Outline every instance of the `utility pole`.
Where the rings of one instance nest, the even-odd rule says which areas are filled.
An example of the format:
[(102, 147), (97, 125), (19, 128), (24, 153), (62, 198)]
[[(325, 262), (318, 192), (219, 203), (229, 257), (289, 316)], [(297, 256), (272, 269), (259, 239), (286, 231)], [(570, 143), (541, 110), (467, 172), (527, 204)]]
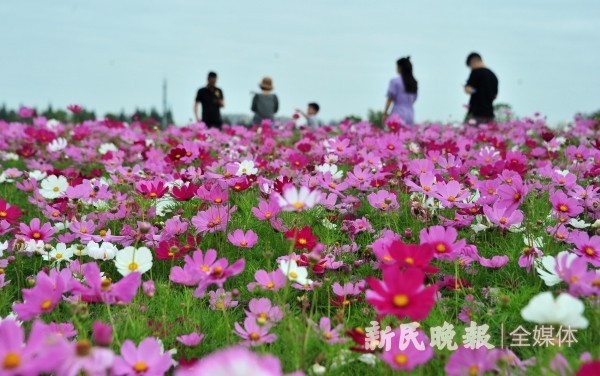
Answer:
[(162, 130), (166, 129), (167, 125), (167, 82), (165, 77), (163, 80), (162, 95), (163, 93), (163, 106), (161, 128)]

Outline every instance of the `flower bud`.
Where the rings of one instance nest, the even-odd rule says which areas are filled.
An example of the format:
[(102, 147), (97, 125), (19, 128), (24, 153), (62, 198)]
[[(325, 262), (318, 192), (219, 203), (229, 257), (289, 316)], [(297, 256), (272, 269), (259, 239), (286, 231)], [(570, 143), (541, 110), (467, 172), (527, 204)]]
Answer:
[(148, 297), (152, 297), (155, 295), (156, 289), (153, 280), (148, 280), (142, 284), (142, 286), (144, 294), (148, 296)]
[(112, 329), (111, 325), (103, 323), (99, 321), (95, 321), (93, 325), (92, 330), (92, 338), (95, 343), (100, 346), (109, 346), (112, 342)]

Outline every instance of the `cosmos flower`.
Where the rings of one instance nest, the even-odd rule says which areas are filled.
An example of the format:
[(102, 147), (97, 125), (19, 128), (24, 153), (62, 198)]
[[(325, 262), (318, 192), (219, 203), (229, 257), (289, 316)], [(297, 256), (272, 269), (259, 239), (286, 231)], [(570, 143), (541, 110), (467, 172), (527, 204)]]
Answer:
[(525, 307), (521, 311), (521, 317), (527, 321), (542, 324), (553, 324), (567, 326), (578, 329), (584, 329), (588, 327), (589, 322), (583, 315), (585, 307), (581, 301), (566, 293), (562, 293), (555, 299), (552, 292), (544, 292), (533, 297)]

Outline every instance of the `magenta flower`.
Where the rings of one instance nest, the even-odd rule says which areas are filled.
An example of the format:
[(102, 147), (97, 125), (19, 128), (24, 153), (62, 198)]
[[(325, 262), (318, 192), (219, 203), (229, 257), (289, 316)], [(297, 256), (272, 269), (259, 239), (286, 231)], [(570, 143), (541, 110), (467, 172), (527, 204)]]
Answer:
[(95, 321), (92, 327), (92, 338), (95, 343), (100, 346), (110, 346), (113, 338), (112, 333), (112, 326), (108, 324), (105, 324), (99, 321)]
[(210, 308), (214, 310), (224, 310), (236, 307), (238, 305), (238, 301), (233, 301), (233, 296), (231, 292), (226, 292), (224, 289), (220, 288), (215, 291), (209, 291), (209, 300)]
[(596, 235), (590, 237), (586, 232), (580, 231), (573, 235), (571, 242), (577, 247), (571, 251), (582, 257), (591, 264), (596, 267), (600, 267), (600, 236)]
[(422, 229), (420, 233), (420, 244), (430, 243), (434, 248), (434, 257), (441, 260), (452, 260), (456, 258), (461, 250), (466, 246), (466, 242), (463, 238), (457, 242), (456, 241), (458, 234), (457, 230), (453, 227), (445, 228), (441, 226), (433, 226), (431, 227)]
[(228, 238), (231, 243), (236, 246), (246, 248), (251, 248), (257, 243), (258, 239), (258, 235), (251, 230), (249, 230), (245, 233), (240, 229), (236, 229), (232, 234), (228, 234)]
[(66, 345), (63, 351), (65, 355), (65, 359), (59, 364), (56, 374), (68, 376), (74, 376), (79, 374), (92, 375), (105, 375), (114, 363), (115, 357), (113, 351), (107, 348), (99, 347), (93, 347), (89, 340), (81, 340), (76, 342), (71, 342)]
[(94, 262), (82, 265), (82, 272), (87, 286), (81, 285), (76, 289), (81, 295), (82, 300), (86, 302), (102, 302), (108, 304), (128, 303), (132, 301), (136, 294), (141, 284), (141, 274), (138, 272), (132, 272), (115, 284), (109, 279), (101, 277), (100, 271), (98, 265)]
[(451, 208), (456, 206), (459, 207), (463, 207), (468, 204), (463, 203), (469, 197), (470, 193), (469, 189), (464, 189), (458, 181), (454, 180), (447, 182), (440, 182), (436, 184), (436, 190), (433, 195), (435, 197), (440, 200), (440, 201), (444, 207)]
[(248, 317), (253, 317), (259, 325), (271, 324), (277, 322), (281, 321), (283, 318), (283, 314), (281, 310), (276, 306), (272, 306), (271, 301), (267, 298), (262, 298), (258, 299), (254, 298), (249, 303), (249, 311), (245, 311)]
[(41, 226), (39, 218), (33, 218), (30, 223), (29, 226), (24, 223), (19, 224), (20, 231), (23, 236), (25, 240), (31, 240), (47, 242), (52, 240), (52, 236), (56, 231), (50, 223), (45, 223)]
[(489, 268), (499, 268), (503, 266), (509, 261), (509, 257), (505, 255), (501, 256), (496, 255), (498, 256), (493, 256), (492, 259), (488, 259), (481, 256), (478, 256), (477, 261), (483, 266)]
[(344, 338), (340, 338), (340, 333), (343, 329), (343, 324), (339, 324), (334, 328), (331, 327), (331, 320), (327, 317), (322, 317), (318, 325), (312, 321), (310, 322), (313, 326), (315, 331), (319, 335), (322, 340), (330, 344), (343, 343), (347, 340)]
[(169, 190), (168, 186), (165, 183), (165, 181), (159, 179), (154, 181), (141, 181), (136, 183), (136, 189), (138, 193), (142, 194), (144, 198), (149, 199), (157, 199), (163, 197)]
[(114, 375), (144, 375), (149, 376), (153, 375), (160, 376), (166, 374), (172, 365), (172, 358), (169, 352), (163, 352), (162, 347), (156, 338), (149, 337), (142, 340), (137, 348), (131, 340), (126, 340), (121, 347), (121, 356), (117, 357), (112, 370)]
[(410, 188), (412, 192), (420, 192), (426, 195), (432, 195), (436, 190), (436, 180), (435, 175), (430, 172), (426, 172), (428, 173), (423, 173), (419, 174), (419, 185), (416, 184), (411, 180), (407, 178), (404, 181), (406, 185)]
[(392, 193), (382, 189), (376, 193), (372, 193), (367, 196), (368, 202), (375, 208), (380, 210), (385, 211), (395, 210), (399, 208), (399, 204), (398, 204), (396, 195)]
[(510, 206), (497, 202), (491, 207), (487, 206), (487, 205), (483, 207), (483, 211), (487, 218), (493, 223), (503, 228), (508, 228), (513, 225), (520, 224), (523, 220), (523, 212)]
[(518, 266), (526, 268), (528, 274), (533, 264), (535, 259), (543, 256), (543, 252), (535, 247), (525, 247), (521, 256), (518, 261)]
[(244, 321), (244, 328), (239, 323), (235, 322), (235, 329), (234, 333), (246, 340), (242, 342), (243, 345), (256, 346), (260, 345), (264, 343), (273, 343), (277, 338), (277, 334), (269, 333), (270, 325), (259, 325), (253, 317), (247, 317)]
[(254, 291), (258, 286), (264, 290), (273, 291), (277, 291), (285, 286), (287, 280), (286, 276), (282, 273), (280, 269), (276, 269), (274, 272), (269, 273), (262, 269), (257, 271), (256, 271), (254, 275), (256, 282), (252, 282), (247, 285), (247, 287), (250, 291)]
[(1, 375), (35, 375), (54, 372), (56, 368), (64, 358), (63, 347), (64, 349), (64, 343), (62, 339), (55, 335), (49, 334), (41, 323), (36, 321), (33, 325), (30, 333), (28, 342), (25, 344), (25, 336), (23, 328), (17, 324), (17, 322), (11, 319), (0, 320), (0, 360), (2, 361), (0, 371)]
[(399, 328), (394, 331), (395, 335), (391, 339), (390, 351), (384, 351), (380, 356), (381, 359), (389, 365), (392, 369), (406, 371), (410, 371), (419, 366), (428, 362), (434, 355), (433, 349), (430, 345), (429, 339), (422, 330), (416, 330), (417, 334), (415, 341), (422, 346), (419, 350), (413, 342), (409, 342), (407, 348), (400, 350), (401, 329)]
[(267, 201), (260, 201), (257, 207), (252, 208), (252, 211), (255, 217), (259, 220), (269, 220), (273, 218), (281, 212), (281, 208), (276, 200), (271, 200)]
[(196, 216), (192, 217), (191, 221), (198, 233), (213, 233), (217, 231), (225, 231), (232, 214), (238, 209), (234, 206), (229, 209), (223, 206), (212, 206), (206, 210), (199, 212)]
[(69, 229), (78, 236), (88, 236), (94, 232), (96, 228), (94, 221), (90, 220), (86, 221), (74, 221), (70, 224)]
[(445, 367), (446, 374), (449, 376), (462, 376), (466, 375), (473, 376), (483, 376), (486, 372), (498, 370), (496, 363), (498, 361), (499, 355), (497, 350), (489, 350), (485, 347), (480, 347), (478, 350), (468, 349), (463, 346), (459, 346), (457, 350), (451, 354), (448, 362)]
[(190, 347), (194, 347), (198, 345), (204, 338), (205, 334), (198, 334), (197, 332), (193, 332), (187, 335), (183, 335), (176, 337), (176, 340), (186, 346)]
[(42, 271), (37, 274), (35, 287), (22, 290), (24, 302), (15, 304), (13, 308), (15, 312), (21, 320), (29, 320), (41, 314), (53, 311), (54, 307), (59, 303), (62, 298), (62, 294), (66, 291), (64, 282), (62, 278), (52, 278)]
[(565, 216), (570, 217), (575, 217), (583, 212), (584, 208), (580, 204), (578, 200), (574, 198), (570, 198), (562, 191), (559, 190), (550, 195), (550, 201), (552, 204), (553, 209), (560, 218)]
[[(261, 375), (262, 376), (284, 376), (279, 359), (271, 354), (261, 355), (243, 347), (233, 347), (214, 352), (203, 358), (197, 363), (188, 368), (182, 367), (176, 370), (175, 376), (219, 375), (236, 376)], [(302, 373), (296, 373), (297, 376), (302, 375)]]

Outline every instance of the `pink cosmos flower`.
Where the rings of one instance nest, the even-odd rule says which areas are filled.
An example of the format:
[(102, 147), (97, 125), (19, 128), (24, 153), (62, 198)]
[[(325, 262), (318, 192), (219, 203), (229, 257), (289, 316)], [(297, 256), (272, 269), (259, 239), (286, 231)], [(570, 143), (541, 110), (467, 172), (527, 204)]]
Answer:
[(523, 220), (523, 212), (510, 206), (497, 202), (491, 207), (487, 205), (483, 207), (483, 211), (487, 218), (493, 223), (503, 228), (508, 228), (513, 225), (520, 224)]
[(168, 186), (166, 185), (165, 181), (159, 179), (154, 181), (141, 181), (136, 183), (136, 189), (138, 193), (142, 194), (144, 198), (149, 199), (155, 199), (162, 198), (169, 190)]
[(428, 243), (432, 245), (434, 249), (434, 258), (442, 260), (452, 260), (456, 258), (460, 250), (466, 246), (466, 241), (462, 239), (456, 242), (458, 235), (457, 231), (454, 227), (445, 228), (441, 226), (434, 226), (422, 229), (420, 233), (420, 243), (423, 244)]
[(3, 375), (36, 375), (46, 373), (53, 373), (56, 369), (57, 365), (64, 359), (63, 350), (63, 343), (60, 337), (48, 333), (41, 322), (35, 321), (30, 332), (28, 342), (25, 342), (25, 337), (24, 330), (15, 320), (9, 319), (0, 320), (0, 358), (2, 361), (2, 366), (1, 370)]
[(52, 236), (56, 231), (50, 223), (44, 223), (42, 226), (39, 218), (35, 218), (31, 220), (29, 225), (22, 223), (19, 224), (20, 231), (23, 236), (25, 240), (32, 240), (39, 241), (48, 242), (52, 240)]
[(419, 174), (419, 185), (416, 184), (411, 180), (407, 177), (404, 181), (407, 186), (410, 187), (411, 192), (420, 192), (428, 196), (433, 194), (436, 190), (436, 180), (435, 175), (430, 172), (426, 172), (428, 173), (423, 173)]
[(257, 271), (256, 271), (254, 275), (256, 282), (252, 282), (247, 285), (248, 290), (253, 291), (258, 287), (262, 288), (264, 290), (273, 291), (277, 291), (285, 286), (287, 279), (280, 269), (276, 269), (274, 272), (269, 273), (262, 269)]
[(232, 214), (238, 209), (234, 206), (229, 209), (223, 206), (213, 206), (204, 211), (199, 212), (196, 216), (192, 217), (191, 221), (198, 233), (213, 233), (219, 231), (225, 231)]
[(245, 233), (240, 229), (236, 229), (232, 234), (228, 234), (228, 238), (231, 243), (236, 246), (246, 248), (251, 248), (257, 243), (258, 239), (258, 235), (251, 230), (249, 230)]
[(499, 354), (497, 350), (489, 350), (485, 347), (481, 347), (476, 350), (466, 348), (463, 346), (459, 346), (457, 350), (451, 354), (448, 362), (445, 367), (446, 374), (449, 376), (462, 376), (466, 375), (473, 376), (482, 376), (487, 372), (497, 370), (496, 362), (498, 361)]
[(108, 304), (129, 303), (134, 298), (141, 283), (141, 274), (138, 272), (132, 272), (115, 284), (109, 279), (101, 277), (100, 270), (97, 263), (93, 262), (82, 265), (82, 272), (87, 286), (81, 285), (75, 289), (81, 294), (83, 302), (102, 302)]
[(526, 268), (528, 274), (535, 259), (543, 256), (543, 252), (535, 247), (527, 247), (524, 248), (521, 256), (518, 261), (518, 266)]
[(204, 338), (204, 333), (199, 334), (196, 332), (192, 332), (192, 333), (185, 335), (183, 335), (176, 337), (177, 341), (188, 347), (194, 347), (198, 345)]
[(235, 329), (234, 333), (246, 340), (242, 342), (243, 345), (256, 346), (260, 345), (264, 343), (273, 343), (277, 338), (277, 334), (269, 333), (270, 325), (259, 325), (254, 317), (247, 317), (244, 321), (244, 328), (239, 323), (235, 322)]
[(130, 375), (135, 376), (139, 375), (154, 376), (160, 376), (166, 374), (172, 365), (172, 358), (169, 352), (163, 352), (162, 347), (156, 338), (149, 337), (142, 340), (137, 348), (131, 340), (126, 340), (121, 347), (121, 356), (117, 357), (112, 370), (114, 375)]
[(196, 196), (203, 200), (209, 201), (216, 205), (223, 205), (227, 203), (229, 196), (229, 192), (227, 184), (219, 184), (217, 183), (208, 188), (204, 185), (199, 188), (196, 194)]
[(35, 288), (27, 289), (22, 290), (24, 302), (15, 304), (12, 308), (21, 320), (29, 320), (41, 314), (45, 313), (52, 312), (55, 306), (59, 303), (62, 298), (62, 294), (66, 291), (64, 282), (62, 278), (52, 278), (42, 271), (37, 275)]
[(311, 191), (307, 186), (303, 186), (298, 189), (292, 185), (287, 185), (284, 189), (282, 195), (275, 193), (275, 197), (278, 201), (280, 208), (285, 211), (301, 211), (312, 208), (319, 203), (321, 196), (320, 191)]
[[(408, 342), (406, 348), (402, 349), (400, 347), (402, 336), (402, 331), (400, 327), (392, 332), (396, 334), (391, 339), (390, 351), (384, 351), (380, 356), (380, 358), (395, 370), (410, 371), (419, 366), (428, 362), (434, 355), (433, 349), (430, 345), (429, 339), (422, 330), (416, 330), (416, 336), (414, 341), (418, 344), (424, 346), (419, 349), (416, 346), (414, 342)], [(408, 338), (403, 339), (408, 341)]]
[(372, 193), (367, 196), (368, 202), (375, 208), (383, 211), (398, 210), (399, 206), (396, 195), (392, 193), (382, 189), (376, 193)]
[(56, 374), (68, 376), (75, 376), (79, 374), (94, 375), (103, 375), (107, 373), (113, 364), (115, 356), (111, 349), (100, 347), (93, 347), (89, 340), (79, 340), (79, 341), (67, 343), (62, 350), (65, 356), (62, 362), (58, 365)]
[(448, 208), (457, 207), (463, 207), (469, 204), (462, 202), (469, 197), (470, 193), (469, 189), (463, 189), (462, 185), (456, 180), (453, 180), (448, 182), (438, 182), (436, 185), (436, 190), (433, 194), (433, 196), (440, 200), (443, 206)]
[(259, 220), (269, 220), (273, 218), (281, 212), (281, 208), (276, 200), (263, 201), (261, 200), (257, 207), (252, 208), (252, 211), (255, 217)]
[[(236, 376), (247, 376), (251, 374), (265, 376), (284, 376), (280, 362), (278, 358), (272, 355), (260, 355), (243, 347), (234, 347), (214, 352), (203, 358), (197, 363), (188, 368), (182, 367), (176, 370), (175, 376), (219, 375)], [(297, 376), (304, 375), (300, 372), (293, 375)]]
[(231, 292), (226, 292), (224, 289), (220, 288), (215, 291), (209, 291), (209, 300), (210, 308), (214, 310), (221, 310), (221, 311), (232, 308), (236, 307), (238, 305), (238, 301), (233, 300), (233, 296)]
[(339, 324), (334, 328), (331, 327), (331, 323), (329, 317), (322, 317), (318, 325), (314, 322), (310, 321), (314, 329), (321, 339), (330, 344), (341, 343), (345, 343), (346, 339), (340, 336), (340, 332), (343, 328), (343, 324)]
[(571, 240), (576, 247), (572, 251), (596, 267), (600, 267), (600, 236), (596, 235), (591, 237), (585, 232), (581, 231), (576, 234), (572, 240)]
[(574, 198), (570, 198), (562, 191), (559, 190), (550, 195), (550, 201), (552, 204), (553, 209), (559, 217), (567, 216), (568, 217), (575, 217), (583, 212), (584, 208), (580, 204), (578, 200)]
[(93, 234), (96, 228), (94, 221), (90, 220), (86, 221), (74, 221), (70, 224), (69, 229), (78, 236), (84, 236), (88, 235)]
[(383, 268), (383, 280), (378, 280), (371, 276), (367, 277), (366, 282), (371, 289), (366, 291), (366, 298), (367, 302), (374, 306), (380, 318), (391, 313), (401, 319), (408, 316), (411, 320), (421, 320), (426, 318), (435, 303), (435, 298), (436, 286), (425, 287), (423, 284), (425, 279), (425, 275), (421, 270), (414, 268), (408, 268), (403, 272), (396, 268)]
[(271, 301), (267, 298), (262, 298), (258, 299), (254, 298), (249, 303), (249, 311), (245, 311), (248, 317), (253, 317), (259, 325), (272, 324), (281, 321), (283, 318), (283, 314), (281, 310), (276, 306), (272, 306)]

